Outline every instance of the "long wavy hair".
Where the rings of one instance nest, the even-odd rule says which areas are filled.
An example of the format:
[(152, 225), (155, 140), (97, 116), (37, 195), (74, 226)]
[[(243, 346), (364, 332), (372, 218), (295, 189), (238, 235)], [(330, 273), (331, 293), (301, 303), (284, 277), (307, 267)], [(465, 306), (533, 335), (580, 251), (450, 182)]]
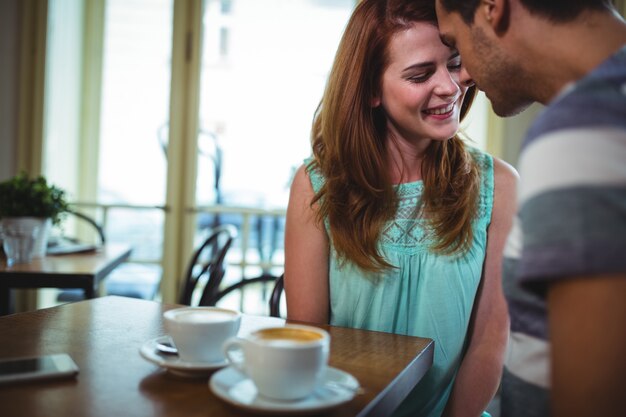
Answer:
[[(356, 8), (341, 39), (323, 97), (315, 114), (312, 131), (313, 168), (318, 168), (326, 179), (311, 205), (318, 203), (317, 221), (328, 224), (332, 244), (340, 259), (351, 261), (363, 270), (377, 272), (392, 267), (380, 253), (378, 243), (384, 224), (395, 217), (398, 205), (398, 199), (390, 177), (386, 146), (387, 122), (382, 106), (372, 107), (372, 99), (380, 91), (382, 74), (388, 64), (388, 46), (393, 35), (409, 28), (414, 21), (436, 22), (434, 1), (364, 0)], [(456, 136), (446, 141), (432, 141), (421, 164), (424, 189), (420, 204), (420, 215), (427, 220), (433, 232), (432, 251), (449, 254), (466, 251), (472, 239), (472, 220), (475, 216), (478, 197), (479, 176), (476, 164), (460, 139)], [(475, 86), (467, 90), (461, 109), (461, 119), (466, 115), (475, 95)]]

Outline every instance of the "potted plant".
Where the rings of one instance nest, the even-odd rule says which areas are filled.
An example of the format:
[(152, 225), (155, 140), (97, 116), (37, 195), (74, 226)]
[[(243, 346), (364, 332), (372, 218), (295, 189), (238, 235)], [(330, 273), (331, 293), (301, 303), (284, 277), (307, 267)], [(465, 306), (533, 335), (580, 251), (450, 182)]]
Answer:
[(32, 224), (39, 228), (32, 257), (40, 257), (45, 255), (49, 230), (52, 224), (58, 224), (68, 208), (65, 191), (51, 184), (42, 176), (30, 178), (26, 173), (22, 172), (12, 178), (0, 183), (0, 224), (5, 225), (17, 222)]

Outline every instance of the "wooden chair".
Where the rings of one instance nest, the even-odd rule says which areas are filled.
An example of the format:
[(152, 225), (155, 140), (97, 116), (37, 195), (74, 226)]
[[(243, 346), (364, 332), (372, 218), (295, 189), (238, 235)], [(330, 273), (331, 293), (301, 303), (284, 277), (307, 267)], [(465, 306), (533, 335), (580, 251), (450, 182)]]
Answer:
[(67, 209), (66, 213), (83, 223), (87, 223), (92, 229), (94, 236), (93, 243), (86, 243), (78, 238), (64, 236), (55, 238), (51, 237), (49, 241), (47, 250), (48, 254), (53, 254), (74, 253), (84, 251), (94, 250), (106, 243), (106, 237), (103, 227), (95, 220), (89, 216), (73, 210)]
[(251, 290), (255, 288), (259, 291), (265, 291), (271, 283), (272, 290), (268, 300), (270, 316), (275, 317), (280, 317), (280, 301), (283, 289), (283, 274), (278, 276), (265, 272), (259, 276), (252, 278), (245, 278), (238, 282), (222, 289), (216, 292), (208, 301), (209, 305), (215, 305), (220, 301), (230, 294), (236, 291), (244, 292), (246, 290)]
[[(223, 224), (212, 229), (210, 234), (194, 253), (188, 265), (187, 270), (180, 294), (179, 301), (180, 304), (190, 305), (207, 306), (214, 305), (213, 301), (221, 283), (225, 273), (224, 261), (228, 251), (238, 234), (236, 226), (228, 224)], [(200, 291), (201, 295), (198, 302), (194, 304), (194, 294), (196, 290)], [(204, 284), (204, 288), (200, 290), (201, 284)]]
[[(114, 295), (135, 298), (152, 300), (157, 293), (160, 281), (158, 277), (152, 274), (148, 276), (140, 274), (145, 271), (136, 271), (121, 273), (121, 269), (117, 269), (105, 280), (106, 292), (109, 295)], [(70, 237), (63, 237), (61, 245), (48, 248), (48, 253), (59, 255), (76, 252), (94, 250), (103, 245), (107, 242), (104, 229), (97, 221), (89, 216), (77, 211), (71, 210), (67, 210), (69, 215), (79, 220), (92, 226), (97, 241), (95, 244), (85, 243), (78, 239)], [(77, 289), (67, 289), (60, 291), (57, 295), (57, 301), (62, 302), (79, 301), (84, 299), (84, 291)]]
[(67, 210), (67, 212), (92, 226), (95, 230), (99, 238), (100, 245), (104, 245), (106, 242), (106, 238), (104, 230), (102, 226), (92, 218), (82, 213), (78, 212), (74, 210)]
[(275, 283), (274, 288), (271, 294), (269, 302), (270, 316), (275, 317), (280, 317), (280, 303), (282, 294), (284, 290), (284, 273), (278, 277)]
[[(106, 243), (106, 237), (103, 227), (95, 220), (89, 216), (74, 210), (68, 209), (66, 212), (70, 215), (91, 226), (93, 229), (98, 241), (95, 245), (84, 243), (78, 239), (73, 237), (63, 237), (61, 241), (65, 243), (57, 243), (58, 247), (49, 243), (47, 254), (52, 254), (61, 255), (67, 253), (75, 253), (83, 251), (91, 251), (97, 249), (97, 247), (102, 246)], [(77, 289), (66, 289), (60, 291), (57, 295), (57, 301), (62, 302), (79, 301), (84, 299), (84, 294), (83, 290)]]

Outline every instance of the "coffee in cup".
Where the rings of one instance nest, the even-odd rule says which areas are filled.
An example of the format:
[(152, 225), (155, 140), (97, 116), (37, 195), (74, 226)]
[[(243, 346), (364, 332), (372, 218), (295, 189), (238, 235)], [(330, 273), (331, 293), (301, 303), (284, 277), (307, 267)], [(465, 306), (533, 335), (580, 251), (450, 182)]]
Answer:
[[(327, 369), (330, 341), (330, 337), (327, 332), (317, 327), (289, 324), (282, 327), (273, 327), (260, 329), (251, 333), (244, 338), (231, 338), (224, 345), (224, 352), (226, 357), (233, 366), (252, 380), (260, 395), (277, 400), (295, 400), (303, 398), (311, 394), (320, 383)], [(238, 360), (233, 351), (243, 351), (243, 360)]]
[(224, 361), (222, 346), (227, 339), (236, 336), (240, 326), (241, 314), (237, 311), (213, 307), (184, 307), (166, 311), (163, 315), (165, 329), (172, 339), (178, 351), (179, 356), (184, 362), (203, 363), (214, 363)]

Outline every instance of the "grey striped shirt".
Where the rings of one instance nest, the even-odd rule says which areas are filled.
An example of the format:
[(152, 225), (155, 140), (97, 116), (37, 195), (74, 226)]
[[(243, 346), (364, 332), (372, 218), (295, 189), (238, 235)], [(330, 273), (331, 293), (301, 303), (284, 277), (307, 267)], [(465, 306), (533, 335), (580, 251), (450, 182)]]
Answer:
[(554, 282), (574, 276), (626, 272), (626, 46), (582, 79), (565, 89), (542, 113), (529, 131), (522, 147), (519, 166), (521, 180), (518, 201), (518, 216), (505, 250), (504, 271), (504, 287), (511, 317), (511, 338), (502, 385), (502, 416), (549, 416), (549, 347), (545, 296), (547, 287)]

